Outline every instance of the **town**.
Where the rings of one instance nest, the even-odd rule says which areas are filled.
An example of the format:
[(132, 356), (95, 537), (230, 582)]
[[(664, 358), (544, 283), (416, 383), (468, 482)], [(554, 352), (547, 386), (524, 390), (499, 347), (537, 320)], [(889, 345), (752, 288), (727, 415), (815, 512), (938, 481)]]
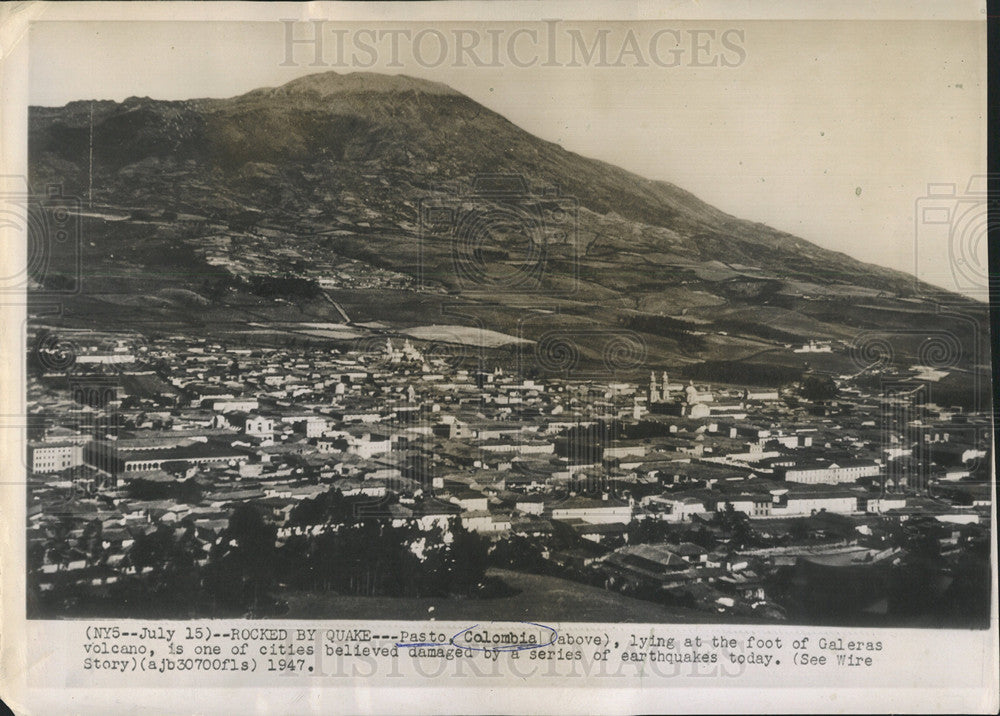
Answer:
[[(285, 345), (239, 344), (182, 335), (34, 326), (28, 342), (28, 615), (70, 618), (124, 612), (138, 616), (316, 616), (342, 596), (490, 600), (491, 608), (518, 589), (517, 574), (533, 574), (710, 619), (812, 623), (983, 625), (989, 614), (990, 426), (988, 413), (935, 404), (927, 393), (928, 368), (882, 369), (841, 376), (811, 375), (777, 389), (679, 380), (662, 369), (626, 376), (545, 376), (520, 366), (472, 365), (396, 333), (355, 345), (321, 340)], [(599, 621), (629, 620), (622, 614), (600, 612)], [(840, 350), (809, 343), (802, 351)]]

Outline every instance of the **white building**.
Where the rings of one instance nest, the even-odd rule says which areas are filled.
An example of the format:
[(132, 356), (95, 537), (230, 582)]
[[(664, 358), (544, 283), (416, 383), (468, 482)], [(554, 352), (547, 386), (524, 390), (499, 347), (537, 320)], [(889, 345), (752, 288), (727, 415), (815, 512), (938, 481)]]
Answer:
[(386, 436), (366, 433), (361, 436), (352, 436), (348, 438), (348, 452), (367, 459), (375, 455), (389, 452), (392, 448), (390, 437)]
[(32, 471), (38, 473), (46, 473), (59, 472), (63, 470), (81, 465), (83, 461), (82, 447), (77, 443), (66, 441), (59, 442), (33, 443), (29, 446), (31, 458), (30, 462)]
[(544, 499), (539, 496), (526, 496), (522, 498), (518, 498), (515, 504), (515, 508), (519, 511), (529, 514), (538, 515), (542, 515), (544, 508)]
[(873, 461), (867, 460), (852, 460), (848, 461), (834, 462), (823, 465), (812, 465), (804, 467), (793, 467), (786, 470), (785, 475), (785, 481), (805, 484), (834, 484), (855, 482), (858, 478), (877, 476), (881, 473), (881, 467)]
[(632, 508), (628, 503), (614, 499), (597, 499), (582, 497), (572, 497), (550, 504), (551, 518), (556, 519), (579, 519), (592, 524), (617, 523), (629, 523), (632, 518)]
[(661, 519), (671, 522), (683, 522), (688, 521), (696, 514), (705, 512), (706, 508), (703, 501), (690, 496), (674, 496), (665, 495), (649, 497), (647, 502), (650, 506), (661, 510)]
[(255, 415), (249, 415), (244, 422), (244, 430), (245, 434), (256, 437), (265, 438), (272, 438), (274, 431), (274, 423), (273, 419), (263, 416)]
[(773, 517), (810, 515), (817, 512), (823, 511), (846, 514), (858, 512), (858, 495), (845, 490), (839, 490), (796, 493), (785, 490), (775, 490), (771, 492), (773, 499), (770, 514)]
[(901, 495), (886, 495), (876, 498), (868, 498), (867, 503), (866, 512), (880, 514), (889, 510), (898, 509), (905, 507), (906, 501), (905, 496)]

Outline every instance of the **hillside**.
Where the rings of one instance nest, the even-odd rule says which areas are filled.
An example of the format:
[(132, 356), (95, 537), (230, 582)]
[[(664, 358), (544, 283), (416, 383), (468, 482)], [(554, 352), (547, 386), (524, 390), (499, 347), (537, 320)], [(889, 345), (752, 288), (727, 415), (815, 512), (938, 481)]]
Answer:
[[(914, 362), (925, 339), (913, 330), (954, 333), (966, 350), (960, 358), (964, 370), (987, 364), (986, 307), (925, 285), (910, 276), (854, 260), (766, 226), (729, 216), (670, 183), (651, 181), (541, 140), (445, 85), (401, 76), (325, 72), (229, 99), (80, 101), (58, 108), (32, 107), (29, 114), (30, 178), (34, 188), (60, 183), (66, 193), (88, 197), (91, 132), (93, 137), (93, 214), (82, 223), (83, 293), (69, 301), (70, 320), (113, 314), (145, 323), (200, 321), (231, 326), (249, 320), (340, 320), (329, 301), (345, 308), (353, 322), (386, 321), (396, 326), (435, 323), (477, 325), (538, 340), (555, 330), (574, 335), (625, 333), (641, 342), (647, 365), (681, 366), (710, 361), (750, 361), (802, 370), (806, 361), (790, 350), (811, 338), (838, 341), (840, 361), (831, 358), (830, 371), (852, 369), (848, 347), (861, 332), (884, 331), (892, 335), (893, 360)], [(324, 280), (325, 296), (296, 296), (294, 310), (231, 279), (259, 273)], [(196, 315), (155, 295), (170, 287), (195, 291), (210, 304)], [(578, 339), (583, 360), (600, 360), (601, 347)], [(941, 301), (973, 319), (961, 323), (937, 310)], [(71, 270), (53, 255), (45, 280)]]

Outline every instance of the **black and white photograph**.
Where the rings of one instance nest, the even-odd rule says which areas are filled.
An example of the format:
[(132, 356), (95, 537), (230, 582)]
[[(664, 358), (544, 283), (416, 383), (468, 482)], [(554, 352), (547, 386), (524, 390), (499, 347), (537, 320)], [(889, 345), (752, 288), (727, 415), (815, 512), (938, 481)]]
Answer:
[[(25, 172), (4, 170), (0, 209), (4, 230), (23, 236), (23, 261), (3, 267), (4, 302), (23, 312), (3, 330), (21, 336), (19, 387), (6, 384), (5, 426), (18, 426), (18, 454), (2, 455), (23, 473), (23, 611), (28, 622), (250, 624), (348, 620), (464, 624), (459, 635), (385, 632), (385, 647), (424, 658), (464, 649), (566, 659), (561, 623), (738, 627), (741, 635), (791, 627), (864, 629), (846, 658), (872, 661), (884, 630), (988, 630), (995, 625), (994, 431), (989, 302), (985, 15), (946, 20), (727, 17), (623, 20), (493, 19), (359, 19), (288, 4), (269, 21), (157, 21), (57, 20), (25, 23), (26, 63), (22, 127)], [(621, 659), (654, 660), (683, 651), (660, 637), (639, 636)], [(795, 664), (824, 664), (845, 647), (800, 643)], [(733, 664), (769, 665), (763, 638)], [(470, 632), (492, 622), (519, 626), (497, 634)], [(296, 660), (269, 660), (271, 671), (304, 669)], [(86, 668), (119, 668), (87, 652)]]
[[(916, 233), (904, 248), (967, 259), (925, 277), (851, 256), (891, 258), (893, 221), (876, 213), (894, 191), (887, 167), (870, 176), (831, 151), (919, 168), (927, 147), (909, 143), (890, 115), (934, 133), (969, 131), (985, 79), (975, 66), (944, 67), (914, 87), (877, 74), (868, 81), (887, 95), (881, 108), (850, 101), (874, 87), (824, 83), (806, 75), (782, 108), (762, 106), (776, 76), (754, 67), (769, 50), (795, 66), (820, 50), (814, 41), (764, 29), (683, 29), (652, 43), (632, 28), (553, 28), (564, 40), (561, 72), (597, 75), (602, 59), (611, 69), (671, 56), (678, 67), (653, 88), (644, 72), (586, 114), (567, 114), (527, 77), (505, 82), (469, 70), (484, 105), (426, 65), (453, 51), (454, 34), (428, 27), (400, 73), (314, 68), (315, 63), (361, 63), (368, 32), (289, 22), (271, 35), (293, 37), (271, 74), (298, 77), (270, 86), (237, 65), (219, 75), (188, 70), (121, 88), (92, 75), (93, 93), (46, 77), (67, 72), (61, 56), (38, 68), (28, 119), (28, 614), (39, 617), (495, 617), (583, 621), (724, 622), (986, 627), (990, 613), (990, 383), (987, 305), (982, 299), (987, 204), (976, 178), (914, 202)], [(718, 197), (756, 180), (768, 205), (738, 218), (671, 181), (673, 145), (651, 162), (640, 147), (680, 120), (696, 135), (722, 134), (734, 148), (706, 152), (738, 173)], [(42, 51), (67, 55), (131, 29), (70, 27), (37, 30)], [(839, 38), (825, 31), (823, 73), (874, 59), (851, 27)], [(957, 117), (902, 104), (933, 83)], [(922, 36), (959, 55), (968, 52), (962, 30), (931, 26)], [(492, 62), (485, 32), (464, 27), (468, 62)], [(949, 146), (948, 169), (976, 170), (979, 156)], [(499, 28), (501, 51), (539, 52), (527, 42)], [(841, 197), (809, 191), (822, 163)], [(802, 184), (798, 195), (769, 187), (768, 171)], [(749, 115), (770, 140), (741, 136)], [(204, 97), (215, 86), (254, 86), (250, 91)], [(785, 229), (753, 220), (771, 211)], [(504, 114), (532, 115), (531, 131)], [(919, 44), (900, 33), (898, 52)]]

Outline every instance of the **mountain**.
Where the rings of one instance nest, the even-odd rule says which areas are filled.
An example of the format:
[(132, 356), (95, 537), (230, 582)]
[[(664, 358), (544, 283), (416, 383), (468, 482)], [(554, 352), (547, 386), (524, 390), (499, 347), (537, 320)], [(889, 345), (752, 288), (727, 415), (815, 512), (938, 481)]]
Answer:
[[(324, 283), (325, 296), (297, 297), (298, 310), (304, 316), (326, 317), (333, 301), (356, 323), (379, 320), (395, 327), (431, 323), (478, 325), (540, 341), (554, 329), (585, 335), (587, 331), (626, 332), (652, 365), (703, 366), (732, 362), (803, 369), (803, 357), (789, 349), (811, 338), (837, 341), (841, 360), (817, 356), (805, 367), (846, 370), (859, 363), (848, 348), (862, 334), (888, 332), (892, 360), (915, 361), (928, 334), (960, 330), (959, 345), (973, 346), (971, 332), (985, 335), (985, 307), (895, 271), (870, 265), (769, 227), (729, 216), (670, 183), (646, 179), (543, 141), (443, 84), (399, 75), (324, 72), (228, 99), (79, 101), (57, 108), (29, 108), (30, 179), (37, 191), (53, 183), (93, 204), (82, 228), (83, 292), (70, 301), (70, 316), (99, 315), (103, 307), (127, 305), (158, 320), (192, 320), (189, 311), (156, 294), (166, 288), (193, 291), (209, 303), (195, 320), (245, 321), (249, 304), (268, 320), (288, 312), (268, 294), (243, 285), (256, 272), (316, 280), (316, 266), (337, 267)], [(967, 367), (986, 363), (986, 353), (964, 351), (960, 361)], [(942, 303), (971, 320), (956, 323), (937, 308)], [(582, 360), (599, 358), (587, 340), (578, 340)], [(53, 256), (47, 280), (69, 269)]]

